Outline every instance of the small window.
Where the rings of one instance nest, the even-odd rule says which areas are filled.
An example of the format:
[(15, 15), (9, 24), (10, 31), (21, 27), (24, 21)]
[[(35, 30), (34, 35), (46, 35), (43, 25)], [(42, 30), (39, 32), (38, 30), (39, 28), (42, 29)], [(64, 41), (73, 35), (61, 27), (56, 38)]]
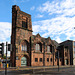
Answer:
[(47, 58), (47, 62), (49, 62), (49, 58)]
[(28, 22), (22, 21), (22, 27), (24, 28), (28, 28), (27, 23)]
[(52, 58), (50, 60), (52, 63)]
[(38, 62), (38, 58), (35, 58), (35, 62)]
[(42, 58), (40, 58), (40, 62), (42, 62)]

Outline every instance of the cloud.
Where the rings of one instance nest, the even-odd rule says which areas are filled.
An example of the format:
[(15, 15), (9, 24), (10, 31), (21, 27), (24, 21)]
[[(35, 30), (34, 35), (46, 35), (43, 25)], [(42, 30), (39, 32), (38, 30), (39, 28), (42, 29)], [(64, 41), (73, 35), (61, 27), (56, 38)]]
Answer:
[(16, 4), (20, 2), (23, 3), (21, 2), (26, 2), (31, 0), (13, 0), (14, 4)]
[(32, 10), (36, 9), (35, 8), (35, 6), (33, 6), (29, 9)]
[(39, 14), (34, 17), (36, 18), (42, 18), (44, 15)]
[(5, 41), (10, 42), (11, 34), (11, 23), (7, 22), (0, 22), (0, 42), (7, 42)]
[[(11, 23), (7, 22), (0, 22), (0, 43), (2, 43), (3, 42), (6, 46), (6, 42), (10, 43), (11, 39)], [(6, 53), (6, 47), (4, 47), (4, 53)], [(9, 50), (8, 53), (9, 54), (10, 54)]]
[(48, 15), (57, 14), (61, 14), (65, 16), (71, 16), (75, 15), (74, 10), (75, 12), (75, 6), (74, 8), (75, 4), (75, 0), (63, 0), (59, 1), (55, 0), (57, 1), (52, 1), (51, 3), (48, 1), (43, 4), (41, 5), (43, 6), (41, 6), (37, 9), (41, 12), (46, 12), (50, 14)]
[(66, 39), (70, 39), (71, 37), (75, 37), (75, 30), (73, 29), (75, 25), (75, 20), (74, 22), (75, 18), (75, 17), (71, 18), (61, 17), (55, 17), (57, 18), (50, 19), (39, 21), (33, 22), (33, 30), (34, 34), (36, 31), (36, 33), (41, 32), (39, 33), (43, 32), (42, 36), (45, 37), (49, 36), (56, 39), (54, 40), (58, 39), (56, 37), (58, 36), (62, 38), (61, 34), (63, 34), (67, 36), (65, 39), (66, 41)]
[[(35, 32), (38, 33), (38, 32), (40, 33), (43, 32), (43, 34), (42, 35), (43, 37), (48, 37), (49, 36), (58, 41), (58, 42), (63, 41), (63, 40), (59, 39), (59, 37), (63, 38), (62, 37), (61, 34), (63, 34), (66, 35), (66, 38), (64, 40), (70, 39), (71, 37), (75, 37), (75, 30), (74, 30), (74, 26), (75, 26), (75, 17), (70, 18), (70, 17), (64, 17), (64, 16), (56, 17), (57, 18), (47, 19), (48, 20), (36, 21), (36, 22), (33, 22), (33, 32), (35, 33)], [(37, 27), (37, 26), (39, 26)], [(60, 36), (58, 37), (58, 36)], [(35, 29), (36, 28), (36, 29)], [(57, 38), (56, 38), (57, 37)], [(58, 40), (59, 40), (59, 41)]]
[(56, 38), (56, 40), (59, 44), (61, 41), (61, 40), (58, 35)]
[[(49, 36), (53, 39), (54, 39), (59, 42), (66, 40), (71, 39), (71, 40), (75, 40), (75, 30), (74, 28), (75, 26), (75, 1), (73, 0), (64, 0), (60, 1), (56, 0), (55, 2), (55, 0), (51, 2), (49, 1), (46, 2), (39, 7), (38, 6), (38, 10), (44, 14), (44, 13), (48, 13), (47, 17), (48, 16), (56, 14), (54, 15), (56, 16), (49, 19), (43, 20), (42, 20), (34, 22), (33, 23), (33, 27), (34, 25), (35, 27), (38, 31), (36, 32), (34, 29), (34, 27), (33, 28), (34, 34), (35, 32), (38, 33), (39, 32), (44, 37), (48, 37)], [(36, 24), (37, 25), (39, 26), (37, 28)], [(72, 39), (70, 38), (74, 38), (74, 39)], [(63, 33), (63, 37), (62, 35)]]

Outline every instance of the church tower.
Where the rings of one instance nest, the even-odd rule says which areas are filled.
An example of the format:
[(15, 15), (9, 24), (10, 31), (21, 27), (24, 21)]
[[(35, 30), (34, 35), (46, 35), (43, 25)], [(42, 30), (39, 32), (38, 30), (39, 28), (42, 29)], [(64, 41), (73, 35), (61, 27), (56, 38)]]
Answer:
[[(26, 66), (24, 65), (28, 66), (31, 64), (28, 62), (26, 62), (31, 60), (30, 59), (30, 38), (32, 35), (32, 28), (31, 15), (28, 14), (20, 10), (19, 6), (14, 5), (12, 8), (12, 27), (11, 42), (12, 46), (11, 59), (12, 65), (13, 67), (18, 66)], [(26, 60), (26, 61), (25, 63), (24, 64), (22, 60)]]

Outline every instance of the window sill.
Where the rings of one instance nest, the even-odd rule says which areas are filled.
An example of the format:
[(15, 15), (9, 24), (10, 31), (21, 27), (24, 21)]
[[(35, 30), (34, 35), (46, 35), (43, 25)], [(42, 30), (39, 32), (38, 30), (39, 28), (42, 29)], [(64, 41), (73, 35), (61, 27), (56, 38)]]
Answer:
[(39, 51), (38, 51), (34, 51), (34, 53), (43, 53)]
[(16, 25), (17, 28), (20, 28), (26, 30), (33, 32), (34, 31), (27, 29), (29, 28), (20, 27)]
[(53, 54), (50, 52), (45, 52), (48, 54)]
[(20, 51), (23, 52), (28, 52), (26, 51)]

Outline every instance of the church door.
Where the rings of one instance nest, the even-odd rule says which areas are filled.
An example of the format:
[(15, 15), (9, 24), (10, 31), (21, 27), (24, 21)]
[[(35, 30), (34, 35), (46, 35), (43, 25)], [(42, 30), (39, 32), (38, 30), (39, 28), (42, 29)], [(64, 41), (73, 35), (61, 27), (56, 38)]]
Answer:
[(27, 58), (26, 57), (22, 57), (21, 60), (21, 66), (27, 66)]

